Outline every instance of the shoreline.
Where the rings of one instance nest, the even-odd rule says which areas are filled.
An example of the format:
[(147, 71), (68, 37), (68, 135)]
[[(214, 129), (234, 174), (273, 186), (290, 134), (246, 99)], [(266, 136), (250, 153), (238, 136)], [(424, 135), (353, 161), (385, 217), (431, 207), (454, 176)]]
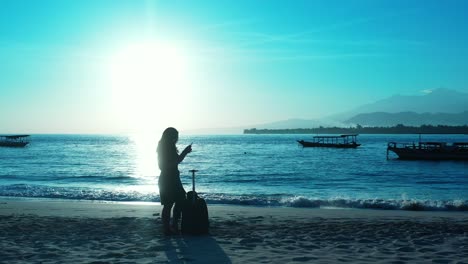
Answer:
[[(0, 197), (0, 215), (17, 214), (23, 214), (26, 212), (40, 216), (50, 216), (81, 217), (85, 216), (102, 218), (109, 217), (150, 217), (149, 211), (159, 212), (163, 209), (159, 202), (120, 201), (90, 200), (58, 199), (52, 198), (18, 197)], [(259, 214), (263, 213), (288, 214), (292, 216), (299, 216), (303, 217), (307, 216), (334, 217), (352, 218), (361, 217), (433, 217), (468, 218), (468, 211), (428, 210), (400, 210), (396, 209), (362, 208), (308, 207), (273, 206), (249, 205), (220, 204), (208, 204), (209, 209), (212, 209), (214, 213), (224, 213), (228, 211), (240, 211), (247, 214)], [(102, 208), (108, 208), (106, 212), (101, 211)], [(133, 216), (131, 213), (137, 213)]]
[(117, 263), (121, 262), (160, 263), (174, 262), (179, 263), (326, 263), (336, 262), (359, 263), (425, 263), (433, 261), (439, 263), (468, 263), (468, 212), (409, 211), (391, 210), (260, 207), (229, 205), (208, 205), (210, 220), (210, 236), (164, 236), (161, 231), (162, 225), (160, 219), (161, 205), (119, 202), (24, 199), (0, 198), (0, 254), (7, 263), (41, 262), (53, 262), (76, 263), (82, 262)]
[[(303, 197), (296, 197), (285, 202), (280, 200), (275, 203), (270, 200), (237, 203), (213, 201), (208, 197), (204, 197), (207, 202), (210, 206), (222, 206), (268, 208), (286, 208), (309, 209), (336, 210), (356, 210), (397, 211), (420, 212), (460, 212), (468, 213), (468, 200), (449, 200), (443, 201), (411, 200), (395, 200), (391, 199), (387, 200), (381, 199), (347, 200), (343, 199), (327, 200), (309, 200)], [(109, 200), (99, 199), (95, 200), (55, 197), (0, 196), (0, 200), (23, 201), (48, 201), (55, 202), (59, 201), (66, 202), (84, 202), (113, 204), (111, 203), (122, 204), (147, 205), (160, 205), (160, 202), (143, 201)]]

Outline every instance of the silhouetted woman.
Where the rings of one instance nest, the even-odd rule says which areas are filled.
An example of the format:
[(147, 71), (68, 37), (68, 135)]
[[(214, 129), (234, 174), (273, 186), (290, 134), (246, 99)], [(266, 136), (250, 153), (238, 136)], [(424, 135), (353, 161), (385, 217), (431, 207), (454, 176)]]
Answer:
[[(181, 216), (181, 208), (184, 201), (186, 193), (182, 185), (178, 168), (178, 164), (183, 161), (186, 155), (192, 151), (191, 145), (187, 146), (180, 155), (176, 147), (176, 143), (178, 140), (178, 132), (175, 128), (169, 127), (163, 133), (157, 147), (158, 159), (158, 165), (161, 171), (160, 177), (158, 182), (161, 202), (163, 206), (162, 213), (162, 217), (164, 232), (167, 235), (179, 233), (178, 223)], [(171, 210), (174, 205), (172, 226), (170, 223)]]

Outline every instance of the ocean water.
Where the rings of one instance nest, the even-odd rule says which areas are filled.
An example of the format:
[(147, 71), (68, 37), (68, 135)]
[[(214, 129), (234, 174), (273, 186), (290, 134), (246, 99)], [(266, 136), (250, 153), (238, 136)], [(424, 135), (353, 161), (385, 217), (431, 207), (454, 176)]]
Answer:
[[(403, 161), (390, 154), (390, 159), (386, 159), (386, 144), (391, 141), (404, 142), (418, 142), (418, 135), (360, 135), (357, 140), (363, 145), (356, 149), (302, 148), (296, 143), (298, 139), (308, 139), (312, 135), (233, 135), (181, 136), (177, 146), (181, 150), (193, 141), (193, 150), (179, 166), (182, 181), (187, 192), (192, 188), (190, 169), (197, 169), (196, 180), (196, 190), (211, 204), (230, 204), (256, 206), (281, 206), (321, 208), (359, 208), (401, 210), (445, 210), (468, 211), (468, 162), (458, 161)], [(0, 148), (0, 196), (84, 200), (159, 202), (157, 183), (158, 174), (156, 147), (160, 135), (149, 136), (93, 135), (32, 135), (30, 145), (25, 148)], [(468, 141), (468, 135), (423, 135), (423, 141)]]

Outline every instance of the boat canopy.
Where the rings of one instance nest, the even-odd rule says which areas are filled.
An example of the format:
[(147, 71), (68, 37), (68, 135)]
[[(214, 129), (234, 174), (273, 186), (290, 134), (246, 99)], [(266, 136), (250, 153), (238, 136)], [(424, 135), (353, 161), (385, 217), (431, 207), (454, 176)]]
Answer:
[(422, 144), (429, 145), (431, 145), (442, 146), (447, 144), (444, 142), (419, 142)]
[(344, 135), (334, 136), (314, 136), (314, 138), (338, 138), (351, 137), (355, 137), (359, 135), (357, 134), (342, 134)]

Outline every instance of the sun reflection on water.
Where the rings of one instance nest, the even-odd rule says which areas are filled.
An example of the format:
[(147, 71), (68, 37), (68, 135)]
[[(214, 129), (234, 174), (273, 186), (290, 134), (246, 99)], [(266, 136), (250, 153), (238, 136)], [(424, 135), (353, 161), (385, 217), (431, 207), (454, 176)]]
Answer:
[(159, 169), (157, 165), (157, 156), (156, 152), (157, 140), (158, 140), (156, 136), (152, 134), (133, 134), (129, 136), (129, 138), (133, 147), (135, 167), (133, 177), (139, 178), (144, 181), (153, 181), (158, 178), (159, 173)]

